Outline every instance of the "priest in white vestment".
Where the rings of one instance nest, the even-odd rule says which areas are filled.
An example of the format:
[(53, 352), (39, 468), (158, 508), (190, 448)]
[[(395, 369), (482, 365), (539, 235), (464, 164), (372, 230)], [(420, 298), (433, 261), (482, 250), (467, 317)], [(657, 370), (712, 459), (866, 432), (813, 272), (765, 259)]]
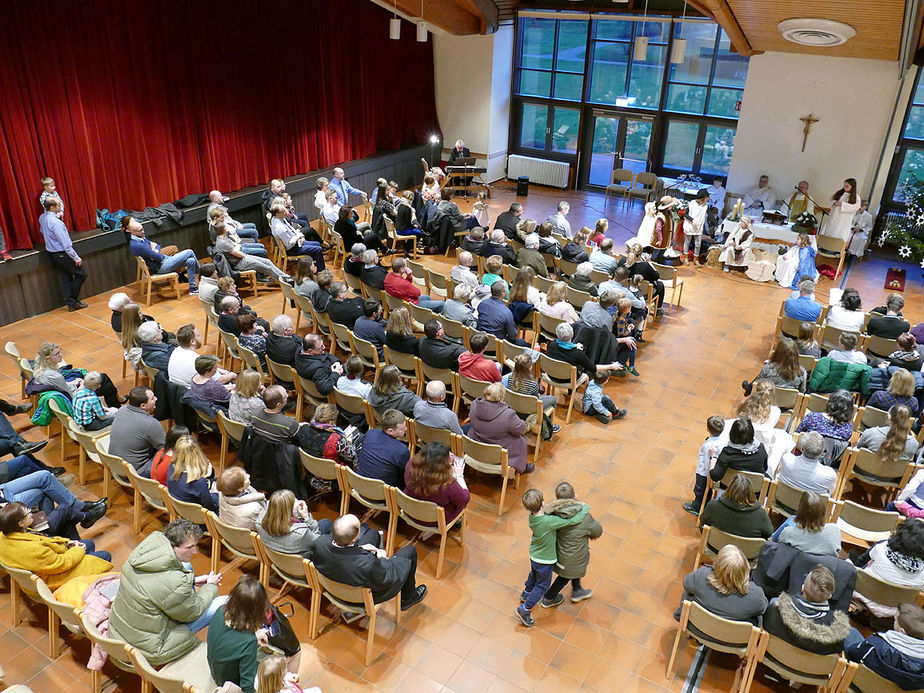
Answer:
[(750, 210), (759, 209), (763, 210), (775, 208), (777, 200), (781, 199), (777, 191), (770, 187), (769, 182), (769, 176), (765, 175), (761, 175), (757, 185), (750, 188), (745, 191), (743, 200), (746, 208)]

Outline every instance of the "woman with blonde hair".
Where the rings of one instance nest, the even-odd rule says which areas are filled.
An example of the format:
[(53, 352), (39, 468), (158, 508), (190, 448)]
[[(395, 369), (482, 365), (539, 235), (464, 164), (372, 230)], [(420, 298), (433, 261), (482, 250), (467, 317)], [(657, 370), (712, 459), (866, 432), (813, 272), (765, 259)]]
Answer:
[(385, 345), (391, 350), (407, 354), (419, 355), (419, 347), (420, 339), (414, 335), (411, 318), (408, 308), (401, 306), (391, 311), (386, 325), (386, 338)]
[(281, 553), (298, 554), (309, 557), (312, 546), (321, 534), (329, 534), (333, 528), (330, 519), (315, 520), (310, 513), (304, 500), (296, 500), (294, 493), (287, 489), (279, 489), (271, 495), (266, 510), (256, 521), (256, 530), (266, 546)]
[(533, 305), (537, 310), (544, 302), (544, 296), (535, 285), (536, 275), (535, 269), (529, 266), (525, 266), (518, 271), (513, 283), (509, 298), (510, 302), (519, 301)]
[[(712, 566), (703, 566), (683, 578), (684, 600), (692, 600), (711, 613), (729, 620), (750, 622), (756, 624), (768, 606), (768, 601), (761, 588), (750, 580), (750, 569), (747, 559), (738, 547), (730, 544), (720, 548)], [(679, 619), (679, 613), (674, 616)]]
[(916, 388), (914, 376), (906, 369), (901, 368), (896, 370), (892, 375), (887, 390), (876, 390), (867, 401), (866, 406), (888, 411), (894, 406), (899, 404), (907, 406), (912, 416), (917, 416), (919, 409), (919, 403), (914, 394)]
[(140, 342), (137, 335), (137, 330), (143, 321), (142, 311), (139, 305), (132, 303), (124, 305), (121, 312), (122, 320), (121, 343), (124, 351), (128, 352), (140, 346)]
[(775, 387), (771, 381), (764, 379), (755, 381), (751, 394), (741, 401), (737, 410), (737, 416), (748, 416), (757, 431), (758, 428), (765, 429), (774, 429), (781, 415), (781, 409), (772, 403)]
[(879, 453), (880, 459), (887, 463), (892, 463), (902, 460), (912, 460), (919, 448), (919, 444), (911, 431), (912, 419), (910, 410), (905, 405), (897, 404), (889, 409), (888, 418), (889, 424), (885, 426), (877, 426), (866, 429), (861, 434), (857, 444), (858, 448), (868, 449)]
[[(83, 380), (82, 373), (76, 368), (64, 368), (65, 363), (60, 345), (52, 342), (43, 342), (38, 349), (34, 364), (34, 383), (41, 385), (45, 385), (66, 395), (70, 398), (83, 386)], [(100, 384), (96, 391), (104, 400), (107, 407), (119, 407), (123, 402), (107, 373), (100, 373)]]
[(539, 307), (539, 311), (544, 314), (571, 323), (578, 323), (579, 317), (573, 306), (566, 300), (567, 292), (567, 284), (562, 281), (558, 281), (551, 286), (544, 302)]
[(406, 387), (397, 366), (389, 365), (379, 371), (378, 377), (368, 397), (369, 403), (380, 415), (390, 409), (396, 409), (409, 418), (413, 417), (414, 407), (421, 399)]
[(262, 376), (255, 369), (245, 369), (236, 380), (235, 391), (231, 393), (229, 404), (229, 418), (242, 423), (249, 424), (253, 415), (264, 410), (264, 403), (262, 397), (265, 388), (262, 381)]
[(192, 436), (188, 435), (178, 439), (173, 448), (172, 459), (167, 475), (167, 488), (171, 496), (181, 501), (196, 503), (213, 512), (218, 512), (218, 494), (210, 491), (210, 478), (213, 474), (212, 466), (197, 442)]

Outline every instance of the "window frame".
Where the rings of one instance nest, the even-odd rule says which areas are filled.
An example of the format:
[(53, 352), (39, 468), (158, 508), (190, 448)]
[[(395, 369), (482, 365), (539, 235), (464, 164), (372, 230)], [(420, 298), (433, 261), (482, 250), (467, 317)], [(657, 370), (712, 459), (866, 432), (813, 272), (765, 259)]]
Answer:
[(894, 199), (899, 183), (899, 175), (903, 164), (909, 150), (916, 150), (924, 153), (924, 135), (920, 138), (908, 137), (906, 133), (912, 112), (916, 109), (924, 109), (924, 104), (915, 104), (915, 96), (924, 84), (924, 69), (919, 68), (914, 84), (911, 89), (910, 95), (901, 126), (901, 132), (895, 147), (880, 205), (880, 212), (877, 219), (883, 219), (887, 216), (886, 212), (904, 212), (907, 206), (904, 201), (898, 201)]

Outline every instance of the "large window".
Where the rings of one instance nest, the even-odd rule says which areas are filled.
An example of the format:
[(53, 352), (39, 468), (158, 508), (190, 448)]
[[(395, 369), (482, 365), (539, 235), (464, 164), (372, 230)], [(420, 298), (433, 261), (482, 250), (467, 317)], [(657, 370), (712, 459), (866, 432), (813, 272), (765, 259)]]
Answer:
[(562, 20), (526, 17), (522, 21), (522, 40), (518, 76), (518, 94), (529, 97), (552, 98), (559, 100), (582, 101), (582, 96), (588, 21), (584, 20)]
[[(663, 21), (633, 21), (629, 19), (594, 20), (589, 101), (600, 104), (656, 110), (660, 105), (664, 67), (667, 57), (670, 23)], [(633, 60), (633, 40), (640, 35), (648, 38), (648, 50), (644, 60), (637, 61)]]
[(905, 202), (905, 183), (913, 176), (924, 181), (924, 83), (921, 79), (919, 73), (917, 85), (910, 104), (902, 138), (899, 144), (898, 154), (893, 162), (893, 167), (898, 166), (897, 174), (893, 174), (891, 202), (901, 205)]

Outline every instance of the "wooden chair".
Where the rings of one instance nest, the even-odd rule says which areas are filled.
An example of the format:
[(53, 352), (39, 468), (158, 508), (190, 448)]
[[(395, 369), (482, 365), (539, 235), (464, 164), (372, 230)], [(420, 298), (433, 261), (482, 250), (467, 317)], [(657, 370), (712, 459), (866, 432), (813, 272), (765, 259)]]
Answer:
[(441, 443), (447, 447), (455, 454), (460, 454), (459, 447), (457, 441), (458, 436), (454, 434), (448, 429), (429, 427), (415, 420), (408, 420), (408, 429), (409, 447), (412, 451), (430, 442), (437, 442)]
[(568, 401), (568, 407), (566, 417), (566, 423), (570, 423), (570, 418), (575, 398), (579, 395), (579, 390), (589, 382), (589, 376), (584, 372), (579, 376), (576, 366), (551, 358), (544, 353), (540, 355), (539, 363), (541, 371), (541, 378), (553, 391), (564, 390)]
[(888, 607), (896, 607), (903, 602), (919, 603), (920, 596), (917, 588), (896, 585), (883, 580), (870, 573), (865, 569), (859, 568), (857, 572), (857, 577), (854, 590), (854, 594), (863, 596), (867, 600)]
[(453, 320), (440, 316), (439, 320), (443, 326), (444, 333), (448, 338), (459, 341), (468, 348), (468, 341), (471, 330), (461, 322)]
[(796, 419), (801, 411), (803, 403), (803, 394), (794, 388), (783, 388), (775, 386), (771, 404), (780, 408), (781, 414), (787, 416), (786, 431), (790, 432), (794, 426)]
[(219, 334), (221, 339), (225, 345), (225, 357), (222, 361), (222, 366), (228, 370), (234, 371), (238, 370), (234, 362), (239, 361), (243, 365), (243, 359), (239, 351), (239, 346), (237, 337), (232, 333), (219, 329)]
[[(254, 533), (252, 539), (256, 552), (260, 557), (261, 563), (265, 563), (267, 580), (271, 571), (281, 578), (283, 584), (270, 601), (275, 602), (283, 596), (290, 588), (294, 587), (312, 590), (312, 585), (306, 575), (302, 561), (305, 560), (301, 554), (290, 554), (277, 551), (267, 546), (258, 534)], [(310, 624), (308, 629), (313, 632)], [(314, 600), (314, 595), (312, 595), (312, 603)]]
[[(102, 635), (84, 611), (80, 611), (79, 616), (82, 629), (92, 643), (106, 652), (110, 664), (123, 671), (133, 673), (137, 673), (131, 660), (126, 650), (127, 643)], [(91, 688), (94, 693), (100, 693), (102, 688), (102, 670), (91, 671)]]
[(390, 487), (381, 480), (361, 476), (350, 467), (345, 465), (338, 466), (339, 482), (342, 494), (340, 512), (341, 517), (349, 512), (349, 501), (351, 497), (365, 507), (375, 511), (387, 513), (388, 517), (387, 529), (385, 533), (386, 543), (384, 548), (390, 556), (393, 552), (393, 544), (399, 511)]
[[(802, 497), (806, 491), (777, 479), (771, 482), (766, 498), (765, 506), (768, 512), (774, 512), (785, 517), (790, 517), (795, 515)], [(828, 515), (833, 507), (834, 501), (826, 494), (819, 494), (827, 501)]]
[(320, 312), (309, 302), (313, 324), (318, 332), (320, 334), (332, 341), (332, 333), (331, 322), (326, 312)]
[(207, 344), (209, 331), (210, 326), (211, 326), (218, 330), (217, 315), (214, 310), (213, 302), (204, 300), (200, 296), (200, 305), (206, 317), (205, 328), (203, 334), (203, 344)]
[[(466, 519), (466, 509), (462, 510), (456, 518), (447, 523), (444, 508), (431, 501), (415, 499), (405, 493), (400, 489), (389, 486), (388, 491), (392, 496), (394, 505), (398, 511), (398, 517), (414, 528), (423, 532), (434, 532), (440, 534), (440, 544), (435, 575), (435, 579), (440, 579), (444, 562), (446, 543), (448, 539), (450, 529), (458, 523), (459, 528), (456, 538), (464, 549), (464, 538)], [(390, 546), (394, 547), (396, 526), (391, 528), (392, 533)]]
[(365, 416), (365, 402), (362, 397), (344, 392), (335, 387), (332, 392), (334, 403), (338, 408), (342, 414), (349, 415), (345, 417), (347, 418), (358, 416)]
[[(184, 678), (175, 678), (163, 673), (169, 670), (170, 664), (158, 671), (153, 667), (142, 653), (131, 645), (126, 644), (124, 648), (128, 657), (134, 668), (135, 672), (142, 678), (142, 691), (150, 692), (152, 688), (160, 693), (183, 693), (188, 689)], [(207, 662), (205, 667), (200, 668), (200, 671), (208, 672)]]
[(834, 279), (836, 282), (844, 263), (848, 241), (824, 235), (818, 235), (815, 237), (817, 245), (817, 258), (837, 259), (836, 273)]
[(463, 456), (466, 465), (482, 473), (502, 476), (501, 492), (498, 507), (498, 517), (502, 516), (506, 494), (508, 479), (514, 478), (514, 488), (519, 488), (519, 474), (513, 467), (509, 466), (507, 450), (498, 445), (478, 442), (467, 436), (462, 435), (458, 450)]
[(331, 321), (330, 324), (332, 331), (331, 354), (335, 355), (338, 348), (346, 355), (351, 355), (352, 349), (350, 339), (350, 329), (345, 325)]
[(146, 297), (145, 301), (147, 306), (151, 305), (151, 300), (152, 288), (155, 283), (168, 283), (170, 287), (175, 293), (177, 301), (181, 299), (181, 292), (179, 284), (179, 276), (177, 272), (172, 272), (152, 275), (147, 265), (142, 258), (136, 257), (137, 268), (136, 279)]
[(163, 485), (154, 479), (141, 477), (130, 463), (124, 462), (123, 468), (133, 490), (133, 530), (135, 534), (141, 534), (143, 504), (142, 499), (157, 511), (169, 514), (169, 510), (163, 499)]
[(874, 407), (866, 406), (857, 409), (854, 419), (854, 426), (857, 432), (861, 433), (866, 429), (879, 426), (889, 427), (888, 412)]
[(295, 304), (295, 293), (292, 285), (277, 278), (277, 283), (279, 284), (282, 294), (282, 307), (280, 313), (285, 315), (287, 307), (291, 304)]
[(134, 491), (133, 487), (125, 471), (124, 465), (128, 463), (122, 458), (108, 453), (108, 439), (106, 439), (107, 446), (107, 450), (103, 450), (97, 440), (97, 451), (101, 462), (103, 466), (103, 491), (102, 496), (106, 497), (110, 497), (110, 480), (115, 480), (117, 484), (126, 489), (131, 489), (132, 495)]
[(459, 385), (458, 396), (454, 398), (453, 405), (453, 411), (458, 414), (461, 402), (470, 403), (476, 399), (483, 396), (485, 388), (492, 383), (475, 379), (459, 374), (457, 374), (457, 381)]
[(374, 374), (373, 379), (377, 380), (380, 369), (385, 367), (386, 363), (382, 360), (380, 360), (376, 346), (371, 342), (356, 336), (352, 331), (349, 331), (349, 340), (352, 353), (360, 358), (365, 368), (372, 370)]
[[(336, 607), (345, 612), (360, 613), (368, 617), (368, 630), (364, 661), (366, 668), (373, 663), (373, 651), (377, 611), (390, 602), (385, 602), (378, 604), (374, 602), (371, 589), (366, 587), (356, 587), (337, 582), (325, 576), (312, 565), (306, 561), (310, 566), (311, 573), (316, 582), (319, 592)], [(389, 601), (394, 603), (395, 622), (396, 626), (400, 623), (401, 603), (400, 593)]]
[(809, 412), (824, 412), (827, 407), (829, 396), (828, 394), (811, 393), (803, 396), (802, 401), (802, 406), (798, 416), (799, 422)]
[(823, 350), (828, 351), (838, 349), (840, 336), (845, 333), (854, 332), (853, 330), (846, 330), (834, 327), (830, 325), (824, 325), (821, 329), (819, 337), (819, 344)]
[(226, 467), (229, 442), (233, 441), (236, 447), (241, 442), (247, 424), (236, 421), (230, 418), (223, 410), (219, 410), (217, 415), (216, 420), (221, 437), (221, 442), (219, 462), (216, 471), (217, 477)]
[(255, 352), (239, 344), (239, 353), (245, 367), (254, 370), (259, 373), (263, 382), (267, 381), (268, 375), (259, 358)]
[(330, 481), (339, 481), (339, 464), (329, 459), (316, 457), (299, 448), (299, 455), (301, 463), (306, 472), (311, 475), (320, 479)]
[(384, 310), (388, 313), (398, 308), (405, 307), (406, 303), (405, 300), (387, 293), (384, 294), (385, 302)]
[(751, 623), (724, 619), (708, 611), (695, 602), (685, 599), (682, 603), (680, 620), (667, 666), (666, 679), (673, 679), (675, 662), (681, 639), (684, 634), (695, 640), (708, 649), (739, 656), (742, 661), (737, 671), (732, 690), (744, 693), (749, 683), (748, 675), (757, 651), (761, 630)]
[(431, 269), (427, 268), (428, 292), (440, 298), (444, 299), (452, 297), (449, 288), (447, 275), (438, 273)]
[(281, 364), (274, 361), (266, 356), (266, 364), (272, 381), (278, 383), (287, 384), (291, 384), (294, 378), (292, 366)]
[(846, 455), (846, 461), (841, 461), (838, 485), (834, 498), (840, 499), (846, 489), (847, 483), (853, 478), (869, 486), (874, 486), (887, 491), (887, 500), (892, 500), (899, 490), (905, 486), (919, 467), (907, 460), (899, 460), (892, 462), (886, 462), (881, 459), (877, 452), (861, 448), (848, 448)]
[[(778, 316), (775, 329), (775, 333), (789, 338), (794, 340), (798, 339), (799, 330), (803, 321), (786, 316), (782, 311)], [(812, 338), (817, 340), (819, 329), (818, 323), (813, 323), (813, 329)], [(771, 352), (776, 343), (776, 339), (771, 346)]]
[(587, 301), (594, 300), (589, 292), (581, 291), (573, 288), (569, 285), (566, 289), (566, 299), (575, 309), (579, 313)]
[(341, 261), (345, 261), (347, 254), (343, 239), (340, 233), (333, 230), (330, 233), (331, 243), (334, 248), (334, 254), (331, 263), (334, 267), (339, 267)]
[[(835, 693), (907, 693), (896, 684), (880, 676), (867, 667), (863, 662), (850, 662), (847, 669), (838, 686)], [(924, 693), (924, 689), (918, 689), (912, 693)]]
[(519, 415), (527, 416), (526, 422), (529, 427), (526, 432), (534, 437), (534, 442), (527, 438), (528, 443), (532, 442), (534, 449), (533, 463), (538, 462), (542, 439), (543, 415), (548, 415), (554, 424), (555, 405), (544, 411), (542, 400), (538, 397), (524, 394), (505, 388), (505, 403), (509, 406)]
[(629, 204), (637, 198), (643, 201), (643, 204), (649, 201), (654, 194), (659, 182), (657, 175), (651, 172), (638, 172), (635, 176), (632, 187), (628, 189), (626, 194)]
[(97, 443), (109, 436), (110, 431), (107, 428), (97, 432), (87, 432), (81, 426), (71, 419), (69, 425), (74, 436), (80, 445), (78, 461), (78, 481), (82, 486), (85, 482), (85, 472), (86, 460), (89, 459), (93, 462), (102, 466), (102, 462), (99, 455)]
[(629, 190), (633, 185), (635, 181), (635, 175), (633, 171), (629, 169), (621, 168), (613, 171), (611, 180), (611, 184), (606, 186), (604, 200), (606, 204), (609, 194), (621, 196), (625, 207)]
[(288, 273), (289, 271), (288, 267), (290, 263), (299, 261), (300, 257), (296, 255), (290, 256), (288, 255), (284, 244), (277, 238), (273, 235), (273, 240), (275, 251), (275, 264)]
[(704, 557), (715, 558), (723, 547), (730, 544), (739, 548), (748, 560), (752, 569), (756, 567), (757, 559), (766, 540), (762, 538), (755, 538), (738, 536), (708, 525), (703, 525), (700, 542), (694, 562), (693, 571), (699, 567)]
[(25, 387), (29, 379), (20, 367), (22, 358), (21, 354), (16, 345), (12, 340), (5, 343), (5, 352), (13, 361), (15, 368), (20, 372), (21, 386), (21, 399), (25, 400), (26, 396)]
[(420, 359), (412, 354), (408, 354), (391, 349), (386, 345), (384, 349), (385, 363), (389, 365), (395, 365), (403, 378), (415, 383), (415, 391), (418, 396), (422, 395), (423, 382), (424, 382)]
[[(204, 515), (206, 526), (210, 535), (221, 542), (211, 556), (211, 571), (216, 573), (220, 572), (221, 553), (220, 549), (222, 545), (236, 557), (228, 564), (226, 571), (235, 568), (243, 562), (249, 560), (260, 562), (260, 557), (254, 545), (253, 538), (257, 536), (253, 530), (230, 525), (221, 520), (218, 515), (206, 509)], [(260, 581), (265, 584), (268, 576), (263, 573), (268, 567), (260, 563)]]
[(593, 283), (599, 285), (604, 282), (607, 281), (611, 278), (609, 273), (596, 269), (592, 269), (591, 274), (591, 279)]
[[(430, 309), (408, 302), (405, 304), (409, 311), (411, 320), (424, 326), (428, 320), (438, 316)], [(448, 321), (440, 316), (439, 318), (444, 327), (444, 331), (447, 335), (445, 324)]]
[[(196, 525), (205, 525), (204, 513), (206, 509), (198, 503), (185, 501), (180, 500), (170, 494), (166, 486), (161, 485), (161, 491), (164, 503), (167, 508), (172, 520), (179, 518), (185, 519)], [(212, 538), (213, 545), (218, 542), (213, 536)]]
[(45, 581), (36, 575), (29, 573), (31, 578), (37, 598), (48, 607), (48, 635), (49, 657), (56, 660), (59, 656), (61, 647), (60, 626), (62, 623), (72, 634), (84, 637), (77, 611), (71, 604), (59, 601), (55, 596)]
[(305, 378), (298, 374), (293, 367), (291, 370), (291, 374), (293, 378), (297, 395), (297, 402), (295, 415), (296, 421), (301, 421), (303, 412), (303, 404), (306, 399), (313, 405), (317, 406), (323, 403), (330, 403), (333, 397), (322, 395), (319, 391), (316, 385), (312, 379)]
[(568, 261), (562, 258), (558, 258), (558, 264), (559, 276), (564, 277), (570, 277), (576, 274), (578, 263)]
[(79, 442), (70, 425), (73, 418), (62, 410), (55, 399), (48, 399), (48, 405), (54, 416), (59, 422), (61, 431), (60, 436), (59, 465), (63, 466), (66, 459), (75, 456), (67, 454), (67, 442), (69, 439), (75, 442), (79, 446)]
[(538, 315), (540, 335), (549, 340), (556, 339), (556, 330), (559, 325), (566, 322), (565, 320), (559, 319), (541, 312), (539, 312)]
[(315, 324), (313, 317), (311, 300), (305, 296), (295, 293), (295, 301), (297, 312), (295, 324), (295, 329), (297, 332), (300, 328), (300, 323), (303, 316), (305, 316), (307, 320), (311, 325)]
[(787, 681), (816, 686), (826, 690), (836, 687), (847, 668), (847, 661), (840, 654), (820, 655), (803, 650), (763, 630), (747, 684), (749, 688), (758, 663), (762, 663)]
[(434, 380), (438, 380), (444, 383), (446, 387), (447, 395), (451, 395), (454, 400), (459, 396), (460, 386), (458, 383), (458, 374), (449, 369), (440, 369), (430, 366), (421, 360), (421, 369), (424, 379), (424, 383)]
[[(750, 472), (728, 468), (721, 480), (717, 481), (710, 480), (709, 484), (714, 496), (718, 493), (720, 489), (725, 488), (733, 481), (736, 476), (740, 475), (749, 481), (753, 492), (759, 504), (763, 504), (768, 494), (770, 485), (770, 481), (764, 474), (757, 472)], [(699, 512), (702, 513), (709, 499), (710, 494), (704, 494), (703, 501)]]
[[(383, 215), (383, 219), (385, 224), (388, 240), (391, 250), (398, 251), (398, 243), (411, 242), (411, 253), (413, 258), (417, 260), (417, 240), (418, 236), (413, 234), (403, 235), (399, 235), (396, 231), (394, 223), (390, 217)], [(409, 255), (406, 251), (405, 247), (405, 255)]]
[(875, 361), (888, 359), (889, 354), (890, 354), (898, 349), (897, 340), (888, 339), (874, 335), (869, 335), (865, 341), (861, 350), (865, 352), (868, 356), (872, 356)]
[(22, 598), (24, 594), (34, 601), (41, 601), (30, 571), (10, 566), (6, 564), (0, 563), (0, 571), (8, 573), (10, 580), (10, 600), (12, 624), (15, 628), (23, 621), (22, 606)]
[(651, 265), (657, 269), (661, 280), (665, 287), (665, 290), (671, 289), (671, 297), (669, 302), (672, 310), (675, 306), (679, 308), (681, 303), (683, 287), (683, 280), (679, 278), (679, 274), (676, 267), (669, 266), (652, 262)]
[(360, 277), (345, 271), (343, 273), (344, 282), (355, 295), (359, 296), (363, 295), (362, 284)]
[(903, 518), (898, 512), (872, 509), (848, 500), (844, 501), (837, 501), (831, 521), (836, 523), (842, 534), (842, 541), (868, 548), (879, 541), (883, 541), (889, 538), (896, 527)]

